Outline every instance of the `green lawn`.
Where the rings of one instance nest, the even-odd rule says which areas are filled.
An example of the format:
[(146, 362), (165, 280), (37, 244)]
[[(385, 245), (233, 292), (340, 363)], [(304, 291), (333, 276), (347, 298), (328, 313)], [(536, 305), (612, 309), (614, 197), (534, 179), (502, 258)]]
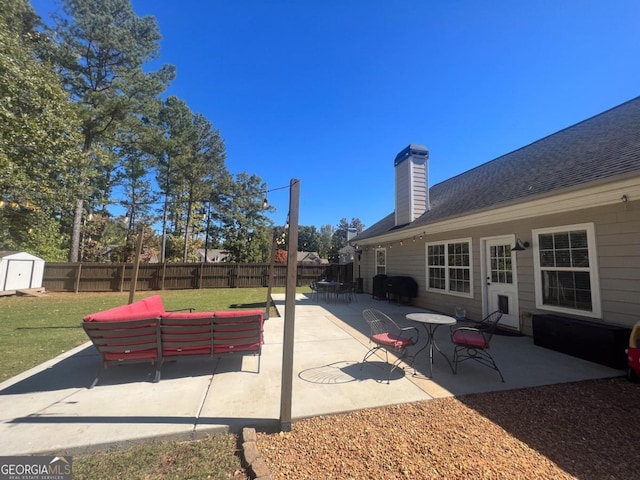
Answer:
[(190, 441), (167, 441), (146, 443), (126, 450), (73, 457), (73, 480), (118, 479), (136, 480), (175, 479), (244, 480), (249, 477), (244, 474), (240, 458), (237, 454), (237, 436), (230, 434), (217, 434), (202, 440)]
[[(7, 379), (88, 341), (87, 337), (81, 326), (81, 319), (87, 314), (128, 303), (129, 293), (50, 293), (44, 297), (0, 297), (0, 382)], [(126, 450), (74, 457), (74, 479), (108, 478), (149, 479), (245, 479), (239, 458), (236, 454), (237, 437), (233, 435), (215, 435), (203, 440), (188, 442), (153, 442)], [(192, 307), (199, 311), (238, 309), (265, 309), (267, 288), (217, 289), (147, 292), (138, 294), (135, 298), (139, 299), (159, 293), (167, 310)], [(272, 293), (283, 293), (285, 288), (274, 288)], [(269, 314), (274, 318), (278, 313), (272, 308)], [(298, 291), (309, 292), (309, 288), (303, 288)]]

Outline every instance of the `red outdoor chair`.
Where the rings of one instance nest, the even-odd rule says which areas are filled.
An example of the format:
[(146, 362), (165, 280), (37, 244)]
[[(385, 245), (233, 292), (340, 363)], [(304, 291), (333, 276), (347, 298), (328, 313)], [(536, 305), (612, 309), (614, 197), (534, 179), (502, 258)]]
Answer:
[(471, 359), (476, 361), (483, 365), (495, 370), (499, 373), (502, 383), (504, 379), (492, 356), (489, 351), (491, 339), (495, 330), (497, 324), (503, 315), (503, 311), (497, 310), (486, 317), (474, 327), (460, 327), (452, 331), (451, 338), (454, 344), (453, 367), (454, 374), (456, 374), (458, 363)]
[[(384, 313), (374, 309), (367, 309), (363, 311), (363, 317), (370, 327), (369, 341), (375, 345), (365, 355), (362, 361), (361, 367), (361, 371), (366, 360), (372, 355), (382, 348), (385, 352), (386, 363), (390, 365), (387, 383), (390, 383), (391, 374), (408, 355), (408, 348), (416, 344), (419, 339), (419, 330), (415, 327), (407, 327), (401, 328), (389, 317)], [(388, 352), (392, 351), (397, 358), (392, 364), (389, 364)]]

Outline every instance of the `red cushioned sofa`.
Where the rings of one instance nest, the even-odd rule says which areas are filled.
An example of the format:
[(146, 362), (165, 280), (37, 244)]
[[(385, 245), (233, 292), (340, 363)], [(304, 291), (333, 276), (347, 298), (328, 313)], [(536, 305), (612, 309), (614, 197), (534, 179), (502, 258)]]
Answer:
[[(183, 311), (165, 311), (160, 295), (155, 295), (130, 304), (113, 308), (85, 316), (82, 323), (85, 331), (102, 357), (102, 368), (106, 368), (111, 364), (146, 362), (156, 366), (154, 382), (160, 381), (162, 363), (168, 359), (174, 359), (185, 356), (201, 356), (214, 357), (224, 354), (234, 353), (258, 355), (258, 374), (260, 369), (260, 358), (263, 341), (263, 312), (257, 310), (205, 312)], [(90, 388), (96, 385), (99, 379), (98, 373)]]

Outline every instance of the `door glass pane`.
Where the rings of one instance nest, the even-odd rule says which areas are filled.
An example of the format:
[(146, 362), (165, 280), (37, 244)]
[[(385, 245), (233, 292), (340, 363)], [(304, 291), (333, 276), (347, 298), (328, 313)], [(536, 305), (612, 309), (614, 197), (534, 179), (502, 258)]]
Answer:
[(491, 268), (490, 277), (492, 282), (505, 283), (509, 284), (513, 283), (511, 253), (511, 244), (495, 246), (490, 246), (490, 256), (491, 254), (490, 262)]

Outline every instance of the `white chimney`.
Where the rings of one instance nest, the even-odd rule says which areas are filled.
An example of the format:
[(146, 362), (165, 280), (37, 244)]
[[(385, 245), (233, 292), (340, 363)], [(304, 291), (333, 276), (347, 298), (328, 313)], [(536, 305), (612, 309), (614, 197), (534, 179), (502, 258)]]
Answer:
[(411, 144), (397, 155), (394, 162), (395, 172), (395, 226), (404, 225), (412, 222), (430, 209), (428, 186), (428, 162), (429, 152), (425, 146)]

